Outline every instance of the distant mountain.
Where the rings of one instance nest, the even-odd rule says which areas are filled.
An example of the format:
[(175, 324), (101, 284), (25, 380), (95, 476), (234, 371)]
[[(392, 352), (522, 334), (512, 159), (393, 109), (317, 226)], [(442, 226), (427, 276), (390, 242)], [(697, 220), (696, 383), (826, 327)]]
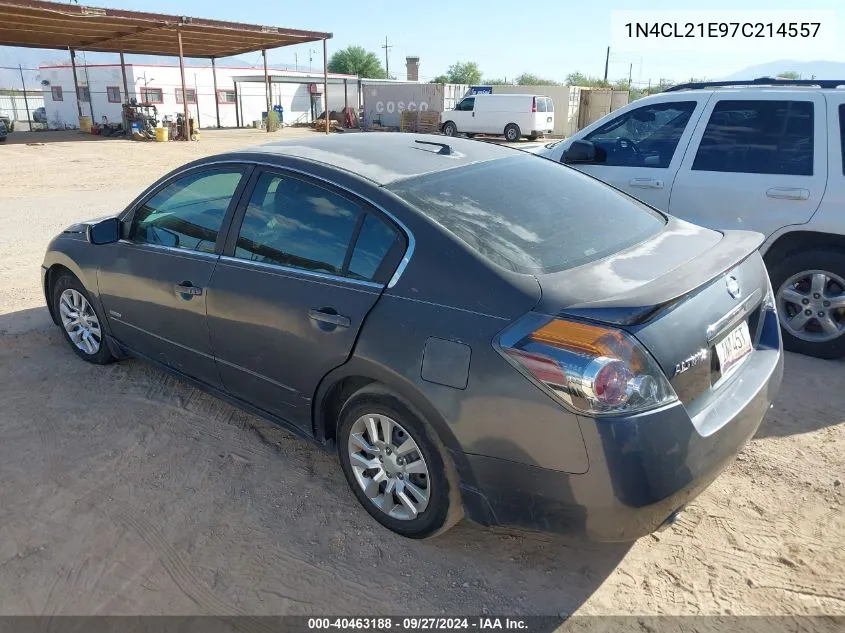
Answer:
[[(70, 64), (70, 56), (67, 51), (57, 50), (20, 48), (0, 46), (0, 88), (21, 88), (21, 78), (18, 68), (20, 64), (24, 69), (24, 76), (28, 89), (37, 89), (40, 85), (37, 68), (42, 65)], [(102, 64), (119, 63), (119, 54), (90, 52), (77, 54), (77, 63)], [(126, 62), (138, 64), (161, 64), (178, 63), (178, 58), (143, 55), (126, 55)], [(241, 57), (230, 57), (217, 60), (218, 67), (227, 66), (258, 67), (255, 63)], [(190, 58), (189, 63), (195, 66), (210, 66), (210, 60)], [(272, 69), (293, 70), (293, 65), (283, 64), (273, 64)]]
[(783, 72), (790, 71), (799, 73), (802, 79), (845, 79), (845, 63), (830, 61), (808, 61), (781, 60), (752, 66), (724, 77), (725, 80), (735, 80), (752, 79), (760, 77), (773, 77)]

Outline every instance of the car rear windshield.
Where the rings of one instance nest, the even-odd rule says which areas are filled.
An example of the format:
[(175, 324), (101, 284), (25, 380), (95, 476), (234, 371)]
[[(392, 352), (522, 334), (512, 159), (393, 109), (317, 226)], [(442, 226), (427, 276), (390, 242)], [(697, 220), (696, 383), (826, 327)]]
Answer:
[(534, 156), (519, 156), (484, 162), (400, 181), (387, 187), (492, 262), (515, 272), (533, 274), (557, 272), (596, 260), (634, 245), (660, 232), (665, 223), (663, 216), (622, 193), (572, 169), (546, 159)]

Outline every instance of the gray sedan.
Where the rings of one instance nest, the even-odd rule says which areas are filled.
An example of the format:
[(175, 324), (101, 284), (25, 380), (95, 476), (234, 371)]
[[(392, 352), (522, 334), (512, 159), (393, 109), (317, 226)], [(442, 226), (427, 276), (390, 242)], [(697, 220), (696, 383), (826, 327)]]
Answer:
[(364, 508), (383, 526), (419, 539), (445, 531), (464, 515), (478, 522), (544, 529), (599, 540), (633, 540), (662, 526), (713, 480), (755, 432), (779, 385), (782, 369), (781, 340), (757, 233), (708, 230), (668, 217), (573, 169), (495, 145), (439, 136), (362, 134), (311, 138), (206, 158), (179, 168), (154, 184), (116, 216), (71, 226), (49, 244), (42, 270), (45, 299), (70, 348), (83, 360), (103, 364), (128, 356), (141, 358), (338, 453), (348, 483)]

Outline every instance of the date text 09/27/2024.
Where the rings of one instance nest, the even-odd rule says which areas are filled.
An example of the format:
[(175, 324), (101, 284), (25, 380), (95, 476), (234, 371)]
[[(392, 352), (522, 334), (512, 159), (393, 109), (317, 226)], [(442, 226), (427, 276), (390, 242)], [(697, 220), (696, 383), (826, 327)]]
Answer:
[(379, 630), (383, 631), (394, 629), (398, 631), (437, 630), (526, 630), (530, 628), (524, 619), (503, 617), (401, 617), (378, 617), (308, 618), (308, 630)]

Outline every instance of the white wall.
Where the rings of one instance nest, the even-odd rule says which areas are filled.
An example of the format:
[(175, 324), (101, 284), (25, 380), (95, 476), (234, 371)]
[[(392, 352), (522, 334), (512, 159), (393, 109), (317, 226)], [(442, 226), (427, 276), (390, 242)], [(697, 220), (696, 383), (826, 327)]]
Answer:
[[(92, 66), (87, 67), (79, 66), (76, 72), (81, 86), (90, 81), (91, 103), (82, 102), (83, 116), (91, 116), (92, 107), (95, 121), (101, 122), (104, 115), (111, 121), (121, 121), (121, 106), (125, 98), (120, 65)], [(129, 97), (141, 100), (141, 87), (162, 89), (163, 103), (156, 105), (159, 117), (181, 113), (184, 106), (176, 101), (177, 89), (182, 88), (179, 66), (157, 65), (127, 65), (127, 79), (129, 86)], [(78, 127), (78, 115), (73, 83), (73, 76), (71, 67), (42, 67), (40, 75), (51, 83), (44, 88), (44, 104), (51, 127)], [(185, 66), (186, 87), (197, 91), (197, 104), (189, 103), (189, 111), (201, 127), (209, 128), (217, 125), (216, 96), (211, 67)], [(273, 83), (272, 88), (272, 103), (283, 106), (285, 123), (290, 123), (300, 117), (310, 121), (310, 100), (307, 83)], [(241, 115), (242, 124), (249, 126), (267, 110), (264, 82), (239, 84)], [(217, 90), (234, 90), (233, 76), (263, 75), (263, 69), (217, 67)], [(232, 103), (219, 103), (220, 123), (222, 127), (236, 127), (236, 105)], [(343, 84), (329, 84), (329, 108), (339, 110), (344, 106)], [(357, 80), (351, 77), (348, 81), (348, 95), (350, 107), (358, 107)], [(121, 95), (121, 103), (109, 103), (106, 86), (119, 86)], [(62, 86), (64, 101), (52, 101), (51, 86)], [(297, 77), (296, 73), (283, 73), (293, 78)], [(317, 91), (322, 92), (321, 81)], [(283, 74), (273, 70), (271, 74)]]

